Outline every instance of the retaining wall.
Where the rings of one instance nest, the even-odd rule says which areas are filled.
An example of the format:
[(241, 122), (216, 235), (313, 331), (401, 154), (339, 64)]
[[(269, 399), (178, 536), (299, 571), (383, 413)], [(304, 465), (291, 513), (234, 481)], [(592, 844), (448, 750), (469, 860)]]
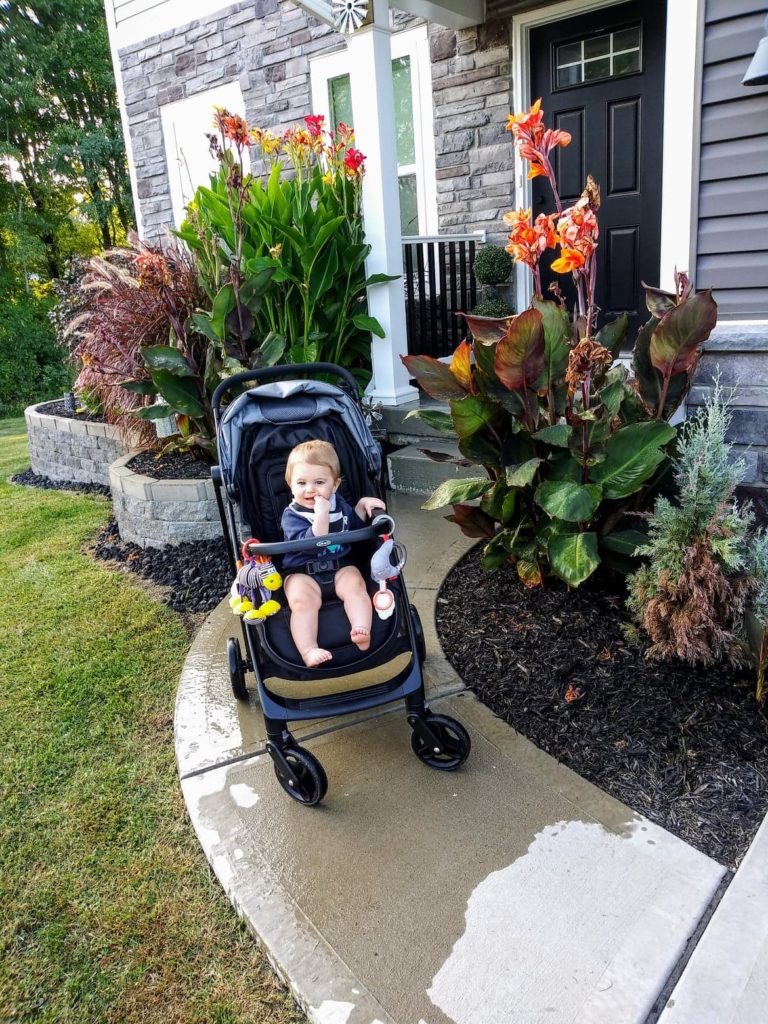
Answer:
[(39, 475), (46, 476), (55, 481), (71, 481), (109, 485), (109, 465), (126, 452), (126, 447), (117, 428), (113, 425), (48, 415), (43, 411), (46, 403), (26, 408), (25, 415), (32, 471)]
[(160, 547), (179, 544), (186, 541), (208, 540), (222, 535), (222, 529), (212, 480), (159, 480), (135, 472), (127, 465), (134, 454), (127, 454), (109, 466), (109, 482), (111, 486), (114, 510), (122, 540), (144, 547)]

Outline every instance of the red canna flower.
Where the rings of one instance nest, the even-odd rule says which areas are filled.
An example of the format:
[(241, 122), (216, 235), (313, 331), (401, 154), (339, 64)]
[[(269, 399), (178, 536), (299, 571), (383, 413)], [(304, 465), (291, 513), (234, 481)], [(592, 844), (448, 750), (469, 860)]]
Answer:
[(322, 136), (325, 119), (323, 115), (310, 115), (304, 118), (305, 123), (311, 136), (314, 138)]
[(366, 158), (358, 149), (351, 148), (347, 150), (344, 160), (345, 171), (348, 177), (361, 177), (364, 170), (363, 165)]

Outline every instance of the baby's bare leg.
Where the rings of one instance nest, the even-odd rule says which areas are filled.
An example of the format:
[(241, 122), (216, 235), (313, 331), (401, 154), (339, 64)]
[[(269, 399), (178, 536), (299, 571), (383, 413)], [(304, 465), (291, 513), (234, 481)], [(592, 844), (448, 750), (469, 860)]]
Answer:
[(305, 664), (309, 667), (315, 667), (333, 658), (330, 652), (318, 647), (318, 616), (322, 601), (322, 597), (319, 585), (307, 575), (298, 573), (289, 575), (285, 582), (284, 590), (291, 611), (290, 630), (295, 645)]
[(336, 572), (335, 581), (335, 588), (337, 596), (343, 601), (345, 611), (351, 627), (350, 639), (362, 651), (369, 649), (372, 618), (372, 604), (362, 576), (356, 566), (346, 566)]

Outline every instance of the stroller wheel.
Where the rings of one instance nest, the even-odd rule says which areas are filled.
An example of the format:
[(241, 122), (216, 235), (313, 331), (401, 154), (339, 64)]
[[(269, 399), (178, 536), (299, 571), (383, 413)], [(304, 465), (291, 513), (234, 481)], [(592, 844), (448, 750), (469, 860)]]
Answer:
[(419, 664), (423, 665), (426, 659), (426, 643), (420, 616), (415, 606), (411, 603), (410, 608), (410, 613), (416, 640), (416, 652), (418, 656)]
[(458, 768), (466, 761), (471, 749), (471, 741), (468, 732), (458, 721), (448, 716), (431, 713), (421, 720), (437, 741), (433, 744), (419, 732), (417, 724), (413, 729), (411, 736), (412, 750), (423, 763), (437, 770), (452, 771)]
[(238, 700), (247, 702), (249, 698), (249, 692), (246, 685), (240, 646), (238, 640), (230, 636), (227, 647), (228, 664), (231, 687), (234, 695)]
[(296, 801), (307, 806), (313, 806), (320, 802), (326, 794), (328, 786), (327, 778), (321, 763), (307, 750), (299, 746), (292, 746), (279, 751), (270, 751), (273, 757), (276, 776), (281, 787)]

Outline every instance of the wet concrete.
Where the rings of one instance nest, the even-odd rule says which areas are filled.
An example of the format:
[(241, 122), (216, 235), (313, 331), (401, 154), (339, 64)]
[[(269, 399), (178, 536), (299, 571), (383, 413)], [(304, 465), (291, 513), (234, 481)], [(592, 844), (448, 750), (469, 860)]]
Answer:
[(439, 516), (417, 511), (421, 498), (396, 494), (390, 506), (410, 555), (405, 577), (424, 622), (429, 655), (427, 675), (433, 709), (459, 718), (467, 727), (474, 743), (468, 763), (455, 774), (425, 768), (413, 755), (403, 709), (397, 705), (360, 716), (309, 723), (294, 731), (328, 771), (329, 791), (321, 806), (306, 809), (290, 800), (279, 786), (263, 746), (262, 719), (257, 707), (238, 705), (231, 695), (226, 668), (225, 639), (239, 627), (227, 609), (215, 612), (196, 639), (180, 684), (176, 721), (177, 749), (184, 796), (202, 846), (226, 892), (314, 1023), (334, 1024), (641, 1024), (670, 974), (723, 876), (723, 868), (567, 770), (496, 718), (467, 692), (443, 696), (462, 687), (440, 652), (434, 631), (434, 605), (440, 581), (470, 543)]

